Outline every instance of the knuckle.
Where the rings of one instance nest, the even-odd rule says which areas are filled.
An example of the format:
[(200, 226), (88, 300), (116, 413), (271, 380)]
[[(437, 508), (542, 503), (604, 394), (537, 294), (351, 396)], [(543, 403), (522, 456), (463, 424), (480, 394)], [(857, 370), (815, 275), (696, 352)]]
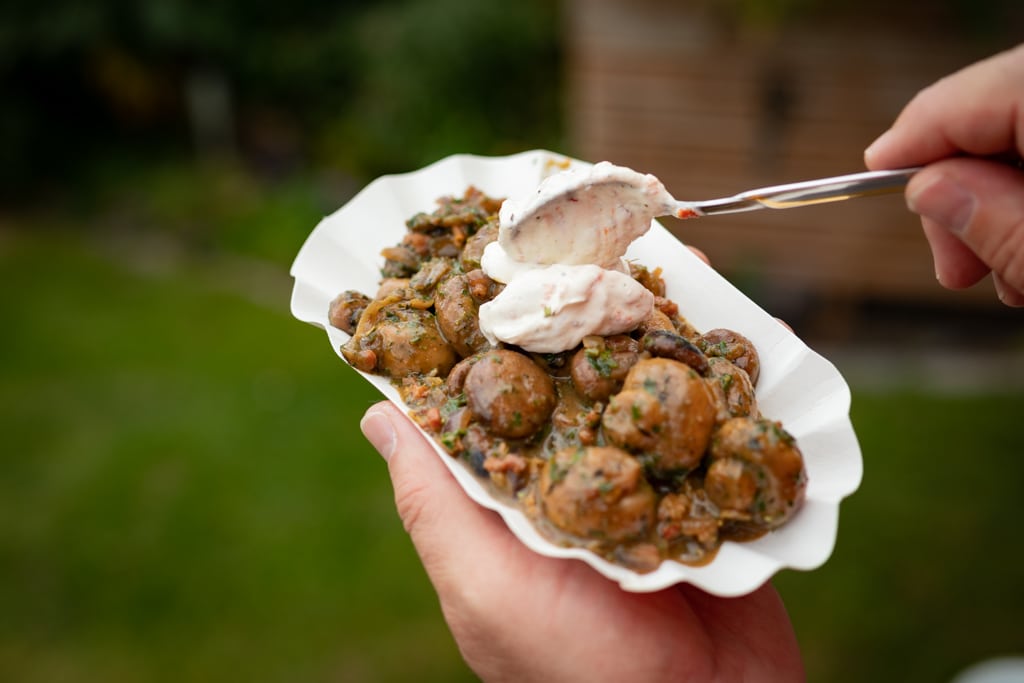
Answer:
[(403, 478), (395, 482), (395, 502), (397, 511), (405, 530), (408, 534), (413, 535), (429, 517), (430, 501), (430, 492), (428, 487), (414, 478)]
[(1006, 283), (1018, 290), (1024, 289), (1024, 214), (1014, 222), (1004, 234), (1006, 238), (990, 243), (991, 255), (990, 265), (994, 271), (1000, 275)]

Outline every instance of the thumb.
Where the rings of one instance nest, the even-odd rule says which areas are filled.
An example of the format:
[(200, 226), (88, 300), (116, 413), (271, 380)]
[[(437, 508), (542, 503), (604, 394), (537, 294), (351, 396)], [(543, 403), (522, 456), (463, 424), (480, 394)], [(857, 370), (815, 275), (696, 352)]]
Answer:
[(398, 408), (388, 401), (371, 406), (360, 424), (363, 433), (386, 460), (393, 485), (397, 511), (435, 587), (442, 593), (462, 579), (480, 563), (480, 558), (502, 554), (506, 548), (511, 538), (498, 516), (471, 500), (439, 457), (433, 445)]
[(922, 216), (926, 236), (931, 246), (939, 279), (945, 285), (956, 288), (971, 285), (992, 270), (999, 295), (1007, 305), (1024, 306), (1024, 172), (1003, 164), (979, 159), (953, 158), (931, 164), (913, 177), (906, 190), (908, 208)]

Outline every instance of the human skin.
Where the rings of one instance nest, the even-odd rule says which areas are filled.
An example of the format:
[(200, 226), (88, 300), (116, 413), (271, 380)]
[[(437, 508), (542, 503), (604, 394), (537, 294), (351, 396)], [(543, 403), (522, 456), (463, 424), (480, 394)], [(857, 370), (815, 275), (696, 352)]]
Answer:
[(1024, 44), (964, 68), (924, 89), (908, 103), (890, 128), (865, 150), (865, 163), (871, 170), (926, 165), (907, 185), (906, 194), (908, 208), (921, 216), (924, 233), (930, 245), (939, 282), (949, 289), (970, 287), (991, 272), (999, 299), (1009, 306), (1024, 306), (1024, 174), (1020, 162), (1024, 155)]
[(442, 611), (465, 661), (484, 681), (548, 682), (555, 681), (800, 681), (805, 677), (796, 639), (782, 600), (769, 583), (743, 597), (718, 598), (686, 584), (653, 593), (629, 593), (582, 562), (541, 556), (526, 548), (508, 529), (497, 514), (472, 502), (439, 459), (432, 445), (395, 406), (385, 401), (369, 408), (361, 424), (364, 434), (387, 461), (398, 513), (439, 596)]

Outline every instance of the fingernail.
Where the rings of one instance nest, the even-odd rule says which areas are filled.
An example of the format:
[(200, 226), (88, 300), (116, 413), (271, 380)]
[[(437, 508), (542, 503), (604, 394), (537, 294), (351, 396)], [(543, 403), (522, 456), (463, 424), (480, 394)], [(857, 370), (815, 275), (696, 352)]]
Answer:
[(977, 204), (975, 196), (961, 185), (945, 177), (940, 177), (920, 188), (915, 188), (907, 198), (907, 203), (910, 210), (937, 223), (956, 234), (963, 234), (969, 225)]
[(364, 416), (360, 423), (360, 427), (364, 435), (384, 459), (386, 461), (390, 460), (395, 446), (396, 435), (393, 425), (388, 417), (375, 409), (371, 408)]
[(863, 155), (866, 163), (870, 168), (872, 156), (874, 156), (888, 144), (888, 140), (891, 136), (891, 131), (887, 131), (881, 135), (865, 149)]
[(996, 276), (994, 279), (995, 290), (1000, 301), (1005, 305), (1012, 307), (1024, 307), (1024, 294), (1022, 294), (1005, 283), (1000, 277)]

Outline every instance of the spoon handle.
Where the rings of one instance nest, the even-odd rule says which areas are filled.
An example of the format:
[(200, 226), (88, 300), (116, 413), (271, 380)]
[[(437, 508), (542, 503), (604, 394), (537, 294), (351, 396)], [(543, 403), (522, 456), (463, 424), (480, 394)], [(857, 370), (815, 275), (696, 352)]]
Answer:
[(703, 201), (679, 201), (674, 214), (678, 219), (755, 210), (763, 208), (784, 209), (900, 191), (921, 166), (901, 169), (865, 172), (786, 184), (750, 190), (730, 197)]

